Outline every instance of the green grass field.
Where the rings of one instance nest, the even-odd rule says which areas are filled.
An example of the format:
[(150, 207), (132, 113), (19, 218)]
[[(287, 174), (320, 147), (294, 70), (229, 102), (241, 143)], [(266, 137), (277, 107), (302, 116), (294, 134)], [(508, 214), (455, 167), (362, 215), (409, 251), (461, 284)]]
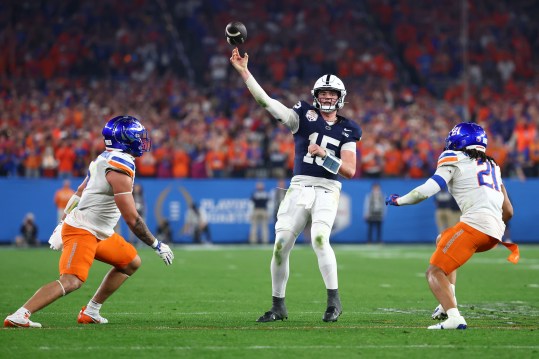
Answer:
[[(287, 293), (288, 321), (262, 324), (254, 321), (271, 306), (270, 247), (175, 247), (175, 263), (167, 268), (150, 249), (140, 249), (143, 266), (103, 307), (101, 313), (110, 320), (108, 325), (77, 325), (76, 318), (79, 310), (90, 298), (108, 269), (106, 265), (95, 263), (87, 283), (82, 288), (32, 316), (33, 320), (44, 324), (42, 329), (4, 329), (0, 331), (1, 358), (327, 358), (456, 358), (539, 358), (539, 246), (521, 246), (521, 262), (515, 266), (505, 260), (509, 252), (504, 247), (478, 254), (459, 271), (457, 290), (460, 310), (467, 320), (469, 328), (464, 331), (429, 331), (425, 328), (432, 323), (430, 315), (436, 304), (423, 276), (433, 247), (425, 246), (334, 246), (339, 265), (340, 291), (345, 311), (337, 323), (324, 323), (321, 319), (325, 307), (326, 293), (318, 268), (315, 254), (309, 246), (297, 245), (291, 256), (291, 272)], [(0, 314), (5, 316), (19, 307), (43, 284), (57, 278), (57, 253), (44, 248), (24, 250), (5, 248), (0, 250), (1, 287)]]

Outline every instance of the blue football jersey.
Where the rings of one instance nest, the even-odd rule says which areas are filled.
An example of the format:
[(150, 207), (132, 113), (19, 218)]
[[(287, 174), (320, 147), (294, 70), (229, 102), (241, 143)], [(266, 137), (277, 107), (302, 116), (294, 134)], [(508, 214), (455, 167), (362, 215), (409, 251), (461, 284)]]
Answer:
[(337, 157), (341, 159), (341, 148), (346, 143), (359, 141), (362, 135), (362, 131), (358, 124), (337, 114), (337, 121), (332, 125), (327, 124), (318, 109), (303, 101), (299, 101), (292, 109), (299, 115), (299, 127), (297, 131), (294, 135), (295, 148), (294, 175), (304, 175), (337, 180), (338, 175), (331, 173), (322, 167), (322, 159), (319, 157), (313, 157), (308, 152), (308, 147), (311, 143), (315, 143), (326, 149)]

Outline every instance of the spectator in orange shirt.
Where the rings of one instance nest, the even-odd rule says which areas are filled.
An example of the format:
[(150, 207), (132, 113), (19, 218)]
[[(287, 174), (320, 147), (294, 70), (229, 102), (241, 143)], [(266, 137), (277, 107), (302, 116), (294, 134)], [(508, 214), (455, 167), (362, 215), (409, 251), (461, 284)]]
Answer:
[(55, 192), (54, 198), (54, 202), (57, 208), (57, 218), (58, 222), (61, 220), (64, 214), (64, 210), (67, 204), (72, 196), (75, 192), (70, 185), (70, 180), (67, 179), (63, 181), (63, 186)]
[(373, 178), (380, 178), (383, 169), (382, 166), (382, 156), (377, 146), (372, 138), (367, 138), (361, 148), (361, 167), (362, 173), (364, 177)]
[(405, 161), (407, 166), (407, 174), (406, 172), (407, 177), (416, 179), (425, 177), (425, 166), (426, 164), (422, 157), (417, 149), (413, 149), (413, 150), (407, 157)]
[(189, 176), (190, 160), (189, 154), (180, 146), (182, 145), (177, 145), (173, 152), (172, 161), (172, 173), (174, 178), (185, 178)]
[(537, 133), (537, 129), (536, 125), (531, 122), (527, 121), (527, 119), (522, 116), (517, 120), (517, 123), (514, 129), (513, 135), (516, 142), (517, 150), (520, 153), (524, 152), (528, 148), (530, 144), (535, 138)]
[(489, 144), (486, 154), (496, 159), (496, 162), (502, 171), (503, 174), (505, 172), (506, 164), (509, 152), (506, 145), (503, 143), (502, 135), (496, 135), (491, 137), (493, 142)]
[(152, 152), (147, 152), (144, 156), (135, 158), (135, 162), (137, 171), (137, 174), (143, 177), (156, 177), (156, 170), (157, 172), (156, 164), (157, 160), (152, 154)]
[(388, 148), (384, 154), (384, 177), (398, 177), (402, 176), (403, 172), (404, 163), (403, 159), (403, 155), (399, 145), (397, 141), (394, 142), (390, 141), (388, 143)]
[(33, 146), (27, 150), (27, 152), (24, 160), (25, 176), (27, 178), (39, 178), (40, 174), (41, 161), (41, 157), (37, 150)]
[(206, 170), (208, 178), (221, 178), (225, 175), (224, 171), (226, 166), (226, 154), (224, 150), (218, 145), (214, 145), (207, 151), (205, 159), (206, 163)]
[(71, 178), (73, 170), (76, 158), (76, 155), (74, 151), (71, 147), (71, 141), (67, 141), (62, 144), (60, 148), (56, 151), (55, 156), (58, 162), (58, 178)]
[(233, 178), (241, 178), (245, 177), (246, 170), (248, 165), (247, 160), (247, 152), (248, 146), (245, 132), (240, 132), (229, 146), (228, 151), (228, 162), (230, 176)]

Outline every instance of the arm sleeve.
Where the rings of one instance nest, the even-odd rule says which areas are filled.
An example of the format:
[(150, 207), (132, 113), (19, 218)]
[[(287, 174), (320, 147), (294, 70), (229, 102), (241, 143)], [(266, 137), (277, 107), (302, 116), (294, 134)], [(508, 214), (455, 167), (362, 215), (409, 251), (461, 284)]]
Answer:
[(245, 82), (249, 90), (257, 102), (269, 112), (274, 117), (290, 129), (293, 133), (297, 132), (299, 125), (299, 117), (297, 113), (276, 100), (271, 98), (262, 88), (251, 75)]
[(418, 203), (428, 198), (441, 190), (440, 185), (430, 177), (425, 183), (415, 188), (411, 191), (405, 195), (397, 199), (397, 203), (400, 205), (409, 205)]
[(418, 203), (430, 197), (439, 192), (442, 188), (446, 187), (455, 172), (450, 166), (443, 166), (438, 168), (434, 175), (430, 178), (423, 184), (415, 188), (407, 194), (397, 199), (397, 203), (400, 205), (409, 205)]

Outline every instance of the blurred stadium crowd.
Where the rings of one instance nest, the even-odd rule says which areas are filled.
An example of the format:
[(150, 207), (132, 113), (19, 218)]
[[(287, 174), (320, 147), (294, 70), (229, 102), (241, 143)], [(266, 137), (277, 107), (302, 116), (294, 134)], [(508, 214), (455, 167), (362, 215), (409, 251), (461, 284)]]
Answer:
[[(285, 1), (195, 0), (51, 0), (47, 1), (5, 0), (0, 5), (0, 176), (45, 177), (83, 176), (89, 163), (104, 147), (100, 131), (107, 118), (126, 113), (139, 117), (151, 132), (153, 150), (137, 160), (138, 176), (163, 178), (250, 177), (290, 177), (293, 161), (293, 137), (254, 102), (228, 62), (232, 47), (225, 42), (224, 26), (233, 19), (245, 22), (249, 38), (239, 52), (249, 52), (251, 70), (271, 96), (290, 106), (301, 99), (311, 102), (310, 91), (317, 77), (332, 72), (342, 78), (349, 92), (341, 114), (361, 124), (364, 136), (358, 147), (358, 177), (427, 177), (433, 172), (446, 135), (456, 123), (469, 119), (486, 127), (489, 137), (489, 153), (499, 162), (507, 176), (523, 178), (539, 176), (539, 6), (533, 0), (467, 1), (468, 37), (463, 37), (462, 1), (436, 0), (289, 0)], [(464, 56), (461, 50), (463, 41), (468, 50)]]

